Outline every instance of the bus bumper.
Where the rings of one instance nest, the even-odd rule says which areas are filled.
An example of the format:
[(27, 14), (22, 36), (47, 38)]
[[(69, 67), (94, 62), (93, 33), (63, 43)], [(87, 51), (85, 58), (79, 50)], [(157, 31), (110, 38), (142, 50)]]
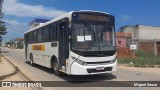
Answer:
[[(116, 62), (112, 64), (103, 65), (89, 66), (83, 66), (75, 62), (72, 64), (71, 69), (71, 73), (69, 74), (74, 75), (88, 75), (97, 74), (110, 73), (116, 71), (117, 71), (117, 59)], [(100, 69), (100, 70), (97, 69), (103, 67), (103, 70)]]

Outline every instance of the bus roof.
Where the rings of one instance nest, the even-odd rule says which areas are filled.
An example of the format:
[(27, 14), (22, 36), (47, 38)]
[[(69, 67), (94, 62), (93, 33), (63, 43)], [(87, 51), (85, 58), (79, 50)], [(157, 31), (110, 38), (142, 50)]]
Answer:
[(59, 20), (63, 19), (64, 18), (69, 18), (70, 21), (71, 19), (72, 13), (77, 12), (96, 12), (110, 15), (110, 14), (103, 12), (90, 10), (82, 10), (80, 11), (72, 11), (60, 16), (49, 21), (43, 24), (36, 27), (25, 32), (24, 34), (29, 32), (32, 31), (33, 31), (47, 25)]

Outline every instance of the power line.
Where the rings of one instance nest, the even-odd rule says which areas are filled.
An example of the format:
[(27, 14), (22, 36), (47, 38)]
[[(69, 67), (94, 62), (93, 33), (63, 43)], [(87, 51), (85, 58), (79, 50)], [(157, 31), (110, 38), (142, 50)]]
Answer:
[(20, 31), (25, 29), (23, 29), (18, 27), (13, 26), (12, 24), (4, 22), (6, 23), (4, 24), (8, 24), (9, 26), (10, 27), (14, 29), (12, 30), (23, 33), (26, 31)]
[(15, 27), (9, 26), (10, 27), (14, 29), (11, 29), (17, 32), (24, 33), (24, 32), (16, 29)]
[[(4, 23), (12, 26), (15, 27), (15, 26), (11, 24), (8, 22), (4, 22)], [(21, 27), (17, 27), (16, 28), (24, 30), (25, 29)]]

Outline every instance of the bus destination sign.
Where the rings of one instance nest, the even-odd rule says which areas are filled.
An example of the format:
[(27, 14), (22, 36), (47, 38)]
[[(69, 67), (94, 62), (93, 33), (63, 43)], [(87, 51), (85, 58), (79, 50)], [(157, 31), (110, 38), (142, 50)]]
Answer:
[(86, 14), (78, 14), (78, 19), (81, 20), (85, 20), (98, 21), (110, 21), (111, 19), (111, 17), (109, 17), (102, 15), (104, 16), (100, 15), (96, 15)]

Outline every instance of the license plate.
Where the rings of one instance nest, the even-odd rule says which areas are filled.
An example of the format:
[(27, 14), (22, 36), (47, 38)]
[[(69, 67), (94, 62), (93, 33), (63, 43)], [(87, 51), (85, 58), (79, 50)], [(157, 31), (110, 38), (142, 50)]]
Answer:
[(97, 67), (96, 70), (104, 70), (104, 67)]

